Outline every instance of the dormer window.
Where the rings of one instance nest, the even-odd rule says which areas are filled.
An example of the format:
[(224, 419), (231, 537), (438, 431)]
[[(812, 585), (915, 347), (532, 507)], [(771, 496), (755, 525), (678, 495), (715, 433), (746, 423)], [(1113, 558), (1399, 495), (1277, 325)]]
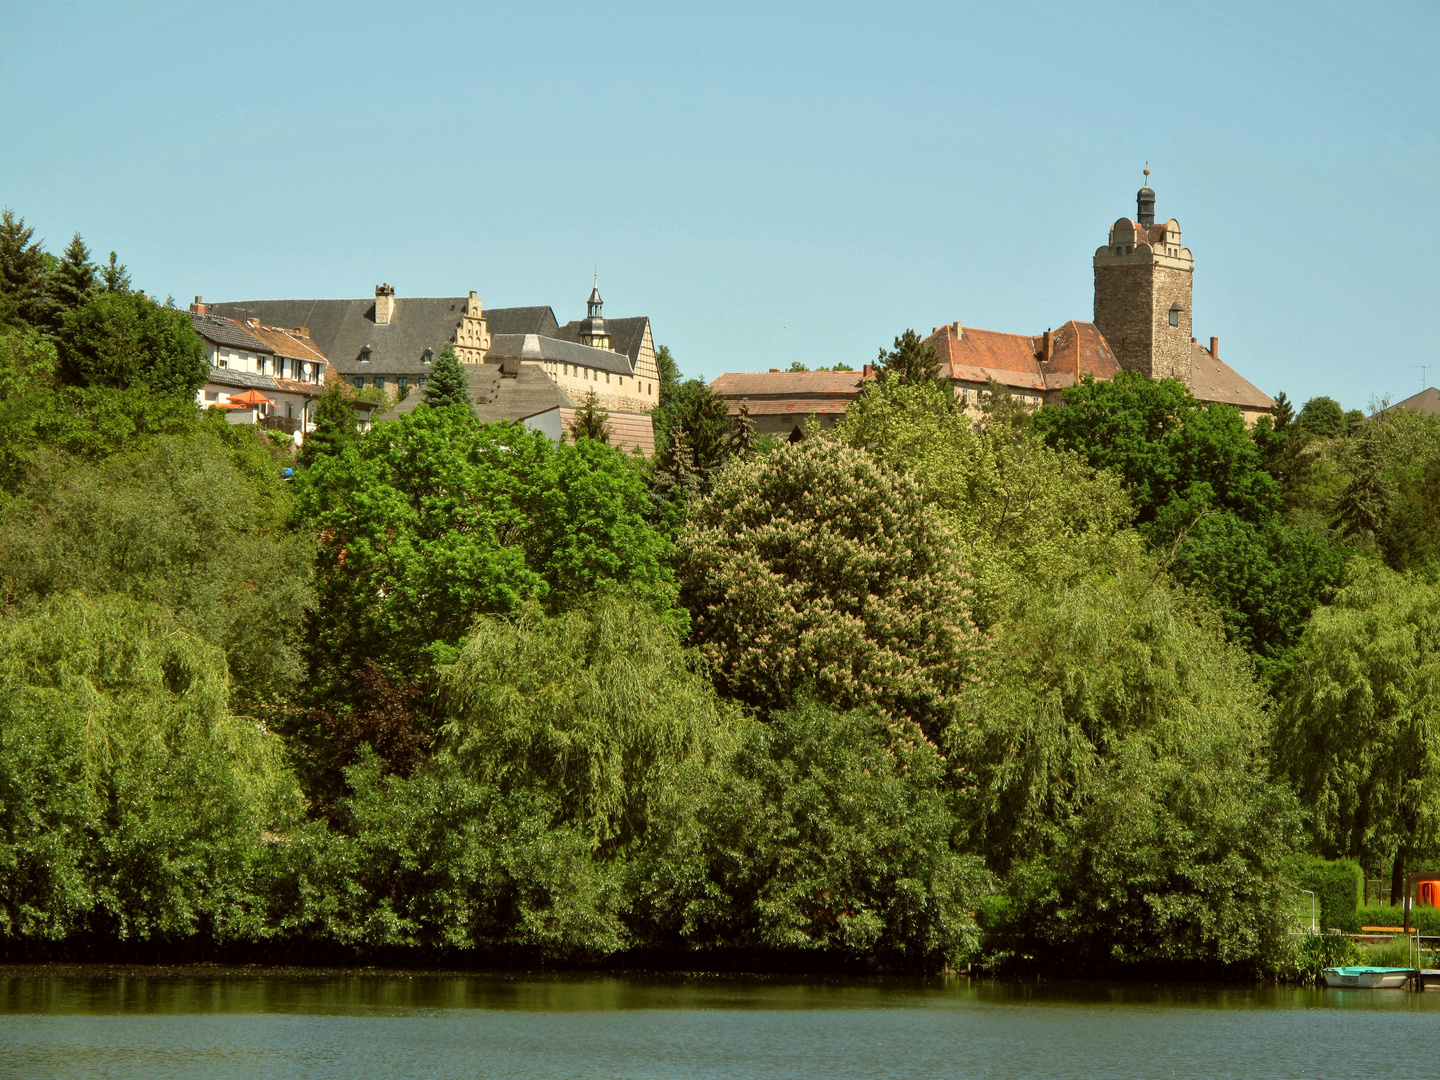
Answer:
[(427, 347), (422, 354), (422, 363), (429, 364), (433, 363), (433, 358), (434, 354), (432, 348)]

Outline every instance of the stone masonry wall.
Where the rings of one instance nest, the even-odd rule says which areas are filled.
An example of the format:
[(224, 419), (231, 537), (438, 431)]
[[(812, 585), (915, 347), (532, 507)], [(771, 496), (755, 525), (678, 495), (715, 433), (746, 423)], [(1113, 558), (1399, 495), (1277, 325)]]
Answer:
[(1094, 323), (1107, 341), (1121, 368), (1151, 374), (1151, 347), (1154, 331), (1151, 276), (1154, 271), (1153, 265), (1129, 264), (1095, 266)]
[[(1192, 272), (1157, 265), (1153, 270), (1152, 288), (1153, 306), (1151, 361), (1151, 377), (1156, 378), (1176, 378), (1188, 383), (1192, 342)], [(1172, 303), (1180, 303), (1179, 326), (1169, 326), (1169, 314)]]

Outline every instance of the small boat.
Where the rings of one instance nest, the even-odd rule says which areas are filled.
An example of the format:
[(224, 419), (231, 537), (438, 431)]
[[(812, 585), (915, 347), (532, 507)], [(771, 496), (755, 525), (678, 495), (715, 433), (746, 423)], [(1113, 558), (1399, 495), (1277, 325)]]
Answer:
[(1412, 969), (1362, 966), (1349, 966), (1323, 969), (1323, 973), (1327, 986), (1332, 987), (1378, 989), (1383, 988), (1402, 988), (1411, 978), (1414, 973)]

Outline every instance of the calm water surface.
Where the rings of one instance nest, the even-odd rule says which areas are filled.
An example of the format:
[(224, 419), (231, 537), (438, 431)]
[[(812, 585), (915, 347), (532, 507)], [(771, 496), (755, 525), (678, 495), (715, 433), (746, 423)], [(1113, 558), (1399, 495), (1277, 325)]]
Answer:
[(965, 981), (833, 981), (772, 978), (456, 975), (385, 972), (322, 972), (193, 968), (176, 970), (0, 967), (0, 1077), (230, 1078), (234, 1077), (721, 1078), (1135, 1077), (1387, 1077), (1428, 1075), (1440, 1021), (1440, 993)]

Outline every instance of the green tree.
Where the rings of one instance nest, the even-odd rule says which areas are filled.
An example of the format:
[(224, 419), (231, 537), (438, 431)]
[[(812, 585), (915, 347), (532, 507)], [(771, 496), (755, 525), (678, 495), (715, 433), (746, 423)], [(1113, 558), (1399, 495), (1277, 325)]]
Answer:
[(100, 282), (105, 292), (120, 293), (128, 292), (131, 287), (131, 279), (126, 266), (118, 261), (116, 251), (110, 251), (107, 263), (99, 268)]
[(1152, 380), (1139, 373), (1121, 372), (1113, 380), (1098, 382), (1087, 378), (1080, 385), (1064, 389), (1061, 404), (1044, 406), (1033, 414), (1032, 426), (1049, 445), (1078, 452), (1092, 467), (1115, 469), (1125, 482), (1136, 505), (1138, 523), (1149, 524), (1169, 501), (1182, 496), (1195, 500), (1203, 496), (1216, 507), (1231, 510), (1252, 521), (1259, 521), (1279, 507), (1279, 490), (1273, 478), (1262, 469), (1258, 451), (1238, 410), (1226, 405), (1199, 403), (1178, 380)]
[(583, 605), (549, 618), (532, 605), (513, 619), (483, 617), (443, 677), (448, 713), (445, 747), (470, 775), (496, 785), (502, 793), (540, 787), (553, 795), (559, 821), (577, 827), (602, 853), (625, 850), (644, 840), (653, 818), (668, 804), (693, 803), (693, 786), (729, 745), (729, 730), (708, 683), (681, 647), (677, 630), (648, 605), (623, 597), (595, 597)]
[(849, 407), (834, 432), (845, 445), (864, 450), (918, 484), (926, 502), (955, 534), (963, 549), (962, 563), (974, 576), (977, 619), (986, 627), (1013, 605), (1025, 603), (1031, 589), (1046, 591), (1094, 572), (1112, 560), (1111, 548), (1134, 549), (1134, 535), (1119, 535), (1133, 514), (1118, 476), (1091, 468), (1074, 453), (1052, 450), (1023, 428), (1012, 427), (1001, 413), (1003, 402), (992, 398), (979, 430), (965, 413), (953, 407), (947, 391), (932, 383), (906, 385), (894, 380), (876, 387)]
[(189, 314), (154, 302), (139, 294), (102, 292), (92, 297), (85, 305), (64, 314), (58, 338), (62, 374), (68, 381), (83, 386), (106, 386), (124, 390), (143, 388), (162, 394), (192, 400), (208, 378), (209, 368), (199, 336), (193, 330)]
[(319, 456), (297, 479), (297, 495), (306, 520), (321, 540), (317, 563), (318, 602), (309, 633), (312, 670), (318, 686), (343, 684), (364, 658), (375, 657), (391, 680), (425, 682), (436, 660), (450, 657), (477, 616), (515, 612), (530, 598), (561, 611), (593, 591), (635, 590), (664, 612), (670, 610), (675, 591), (664, 563), (670, 545), (645, 522), (648, 495), (637, 465), (614, 450), (586, 439), (577, 446), (556, 446), (543, 435), (509, 424), (481, 425), (463, 410), (420, 409), (377, 425), (347, 454)]
[(923, 492), (912, 480), (883, 468), (867, 455), (829, 442), (813, 441), (784, 447), (721, 472), (709, 497), (694, 507), (678, 543), (677, 564), (683, 602), (693, 615), (693, 640), (710, 664), (721, 691), (766, 711), (788, 707), (809, 687), (820, 701), (839, 709), (872, 706), (892, 716), (916, 719), (932, 736), (942, 726), (969, 674), (976, 640), (970, 617), (969, 585), (957, 540), (925, 505)]
[(16, 322), (42, 328), (49, 324), (50, 307), (46, 291), (47, 267), (46, 256), (41, 242), (34, 240), (34, 230), (9, 208), (0, 212), (0, 322)]
[(682, 378), (678, 365), (668, 347), (660, 344), (656, 350), (656, 365), (659, 378), (659, 388), (658, 401), (660, 406), (671, 405), (672, 397)]
[(949, 805), (944, 760), (910, 725), (897, 725), (860, 711), (839, 715), (813, 702), (805, 701), (773, 715), (768, 725), (750, 724), (731, 771), (700, 808), (704, 877), (694, 885), (686, 909), (690, 923), (689, 943), (785, 952), (823, 951), (884, 969), (922, 971), (959, 967), (972, 956), (977, 936), (972, 910), (986, 879), (979, 860), (953, 850), (957, 822)]
[(728, 456), (733, 459), (748, 460), (757, 452), (758, 444), (754, 421), (750, 416), (748, 402), (741, 400), (737, 414), (731, 420), (727, 448)]
[(330, 384), (318, 398), (313, 409), (314, 429), (305, 434), (298, 461), (304, 466), (310, 466), (321, 455), (335, 456), (343, 453), (347, 447), (354, 446), (360, 437), (352, 393), (344, 383), (337, 380)]
[(877, 379), (882, 383), (893, 378), (906, 385), (925, 383), (935, 383), (940, 381), (940, 361), (933, 348), (925, 344), (915, 331), (907, 328), (901, 336), (895, 337), (892, 350), (880, 349), (876, 364)]
[(424, 403), (434, 409), (454, 405), (470, 406), (471, 398), (467, 374), (460, 363), (452, 345), (447, 344), (435, 362), (424, 388)]
[(787, 370), (791, 373), (805, 373), (811, 370), (807, 365), (799, 361), (793, 361)]
[(1440, 822), (1440, 637), (1440, 588), (1360, 560), (1333, 604), (1314, 612), (1277, 717), (1275, 759), (1278, 772), (1292, 783), (1312, 818), (1313, 834), (1321, 853), (1328, 857), (1353, 856), (1369, 867), (1386, 858), (1411, 866), (1410, 859), (1440, 854), (1434, 841)]
[(580, 408), (576, 410), (569, 432), (573, 441), (577, 443), (583, 439), (588, 439), (608, 446), (612, 434), (608, 412), (600, 406), (596, 392), (591, 388), (583, 400)]
[(224, 655), (137, 602), (114, 596), (102, 598), (63, 597), (23, 618), (0, 620), (0, 860), (0, 940), (88, 938), (111, 941), (180, 940), (202, 935), (214, 939), (253, 939), (266, 933), (259, 887), (267, 864), (263, 831), (286, 828), (299, 813), (299, 792), (284, 768), (280, 741), (253, 721), (228, 714)]
[(1325, 396), (1309, 399), (1302, 408), (1296, 421), (1298, 428), (1310, 435), (1318, 437), (1331, 437), (1344, 436), (1350, 433), (1350, 423), (1342, 406), (1332, 398)]
[(83, 306), (98, 287), (98, 270), (90, 258), (90, 252), (77, 232), (73, 236), (50, 283), (52, 299), (56, 307), (62, 312)]
[(279, 480), (279, 467), (252, 429), (235, 428), (216, 418), (184, 434), (161, 436), (137, 448), (93, 462), (71, 460), (47, 450), (37, 454), (16, 497), (0, 511), (0, 588), (12, 610), (28, 611), (72, 590), (98, 597), (117, 593), (155, 604), (175, 624), (225, 652), (233, 691), (246, 703), (273, 703), (289, 695), (301, 675), (300, 648), (304, 614), (310, 603), (311, 542), (290, 532), (290, 490)]

